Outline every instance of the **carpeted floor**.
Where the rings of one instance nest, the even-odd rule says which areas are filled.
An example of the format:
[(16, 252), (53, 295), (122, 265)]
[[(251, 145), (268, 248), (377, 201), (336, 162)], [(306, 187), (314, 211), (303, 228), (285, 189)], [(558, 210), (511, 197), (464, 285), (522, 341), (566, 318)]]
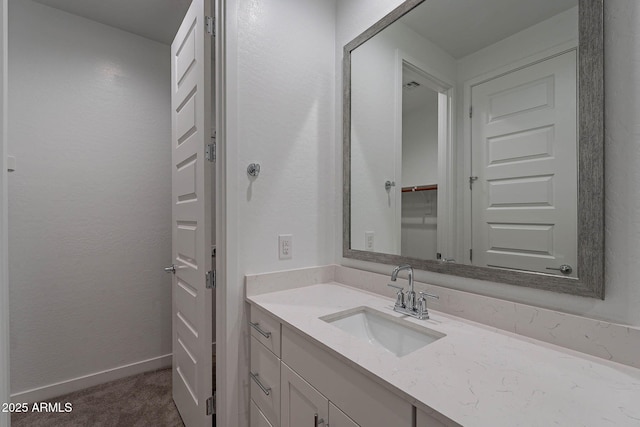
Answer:
[(146, 373), (104, 384), (53, 399), (50, 402), (60, 402), (63, 411), (66, 403), (72, 403), (72, 412), (45, 413), (34, 412), (22, 413), (13, 413), (11, 421), (13, 427), (73, 427), (77, 426), (106, 427), (145, 427), (149, 426), (184, 427), (183, 423), (173, 402), (171, 394), (171, 369)]

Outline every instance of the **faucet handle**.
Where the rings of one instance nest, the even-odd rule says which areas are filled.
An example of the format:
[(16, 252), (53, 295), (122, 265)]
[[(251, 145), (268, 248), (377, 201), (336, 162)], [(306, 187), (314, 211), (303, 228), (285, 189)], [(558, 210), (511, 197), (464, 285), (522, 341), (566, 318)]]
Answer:
[(390, 283), (387, 286), (397, 289), (397, 297), (395, 305), (396, 307), (400, 307), (404, 308), (405, 307), (404, 294), (404, 288), (400, 286), (394, 285)]
[(417, 313), (419, 319), (429, 319), (429, 317), (426, 300), (425, 296), (431, 298), (435, 299), (439, 299), (439, 296), (420, 291), (422, 292), (419, 292), (420, 296), (417, 303)]
[(420, 299), (423, 301), (425, 296), (433, 299), (439, 299), (439, 297), (438, 295), (430, 294), (426, 292), (420, 291), (419, 293), (421, 297)]

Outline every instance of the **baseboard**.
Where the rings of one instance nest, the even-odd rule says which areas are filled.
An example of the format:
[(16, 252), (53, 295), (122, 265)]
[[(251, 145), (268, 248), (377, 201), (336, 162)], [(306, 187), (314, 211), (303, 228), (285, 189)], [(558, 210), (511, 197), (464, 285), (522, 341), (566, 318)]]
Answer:
[(90, 387), (138, 374), (172, 366), (172, 355), (168, 354), (115, 368), (48, 385), (17, 393), (11, 395), (12, 402), (22, 402), (29, 403), (38, 402), (50, 399)]

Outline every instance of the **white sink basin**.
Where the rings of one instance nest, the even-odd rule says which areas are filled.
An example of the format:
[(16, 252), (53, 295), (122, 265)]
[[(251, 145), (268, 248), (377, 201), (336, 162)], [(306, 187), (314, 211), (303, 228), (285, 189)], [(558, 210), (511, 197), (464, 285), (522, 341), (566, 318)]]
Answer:
[(361, 307), (325, 316), (319, 318), (358, 338), (362, 339), (399, 357), (406, 355), (427, 345), (445, 336), (446, 335), (427, 328), (415, 325), (398, 318), (367, 307)]

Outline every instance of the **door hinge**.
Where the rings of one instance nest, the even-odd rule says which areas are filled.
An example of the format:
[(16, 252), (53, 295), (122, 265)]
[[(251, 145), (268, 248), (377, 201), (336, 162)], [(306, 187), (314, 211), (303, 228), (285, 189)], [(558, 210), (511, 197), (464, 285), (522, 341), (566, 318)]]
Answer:
[(471, 105), (469, 108), (469, 118), (472, 118), (473, 112), (473, 108)]
[(216, 413), (216, 398), (215, 393), (214, 391), (214, 395), (208, 398), (206, 402), (206, 415), (211, 415)]
[(213, 17), (207, 16), (205, 17), (206, 25), (206, 32), (213, 37), (215, 37), (215, 18)]
[(211, 289), (215, 288), (216, 284), (216, 270), (212, 270), (207, 272), (206, 277), (206, 287), (207, 289)]
[(473, 188), (473, 183), (478, 180), (478, 177), (476, 176), (470, 176), (469, 178), (469, 182), (470, 190), (474, 189)]
[(216, 158), (216, 142), (214, 141), (206, 146), (205, 153), (205, 158), (210, 162), (214, 162), (215, 164)]

